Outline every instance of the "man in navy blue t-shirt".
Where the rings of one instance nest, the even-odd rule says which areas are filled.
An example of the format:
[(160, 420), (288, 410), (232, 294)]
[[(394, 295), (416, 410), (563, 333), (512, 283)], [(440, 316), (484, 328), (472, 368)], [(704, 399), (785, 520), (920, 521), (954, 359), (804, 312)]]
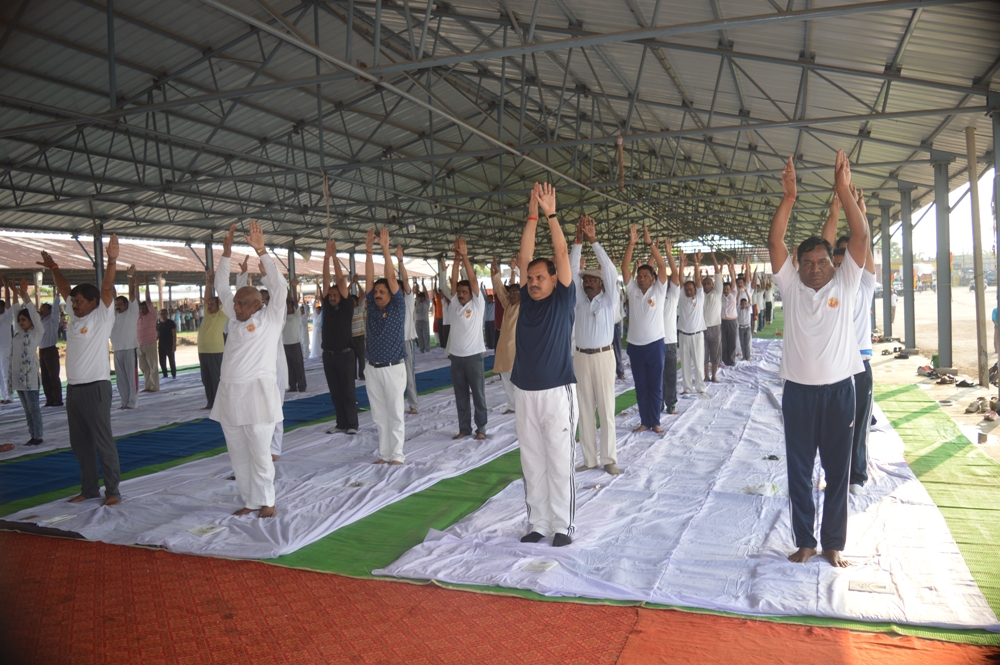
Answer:
[[(575, 508), (574, 460), (575, 433), (578, 419), (576, 389), (571, 348), (576, 296), (566, 239), (557, 219), (555, 189), (548, 183), (536, 183), (531, 195), (527, 222), (522, 236), (519, 257), (521, 275), (526, 276), (526, 284), (521, 287), (520, 310), (516, 333), (516, 351), (511, 380), (515, 387), (516, 429), (519, 441), (530, 531), (520, 542), (536, 543), (553, 533), (552, 545), (557, 547), (570, 544)], [(533, 259), (539, 207), (546, 216), (551, 235), (554, 255), (552, 259)]]
[(366, 235), (366, 361), (366, 384), (372, 415), (379, 432), (379, 459), (374, 463), (399, 465), (404, 463), (403, 446), (405, 436), (404, 419), (404, 395), (406, 380), (404, 334), (406, 310), (404, 293), (400, 287), (392, 264), (388, 231), (384, 226), (379, 236), (379, 243), (383, 252), (385, 278), (375, 281), (372, 255), (375, 235), (373, 228)]

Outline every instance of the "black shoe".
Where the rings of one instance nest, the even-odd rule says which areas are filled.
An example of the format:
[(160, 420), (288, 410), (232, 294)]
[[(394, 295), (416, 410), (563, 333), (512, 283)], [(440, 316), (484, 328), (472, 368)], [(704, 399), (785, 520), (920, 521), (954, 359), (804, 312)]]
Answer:
[(539, 542), (544, 539), (544, 536), (537, 532), (533, 531), (520, 538), (520, 542), (525, 543), (535, 543)]
[(33, 446), (38, 445), (43, 442), (41, 439), (37, 439), (33, 437), (23, 445), (28, 446)]
[(556, 533), (553, 538), (552, 545), (555, 547), (562, 547), (568, 545), (572, 543), (572, 539), (569, 535), (560, 533)]

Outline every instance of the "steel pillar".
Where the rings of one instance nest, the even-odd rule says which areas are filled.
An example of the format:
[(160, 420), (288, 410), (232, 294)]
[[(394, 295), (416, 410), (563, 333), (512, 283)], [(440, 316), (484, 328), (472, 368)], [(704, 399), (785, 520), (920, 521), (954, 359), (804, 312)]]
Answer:
[(954, 160), (950, 157), (932, 151), (931, 158), (934, 171), (937, 248), (936, 270), (937, 282), (938, 345), (938, 366), (944, 368), (952, 368), (952, 344), (951, 285), (952, 279), (950, 241), (950, 215), (948, 165)]
[[(211, 236), (205, 241), (205, 256), (204, 263), (207, 271), (215, 271), (214, 260), (213, 244)], [(215, 295), (214, 280), (213, 281), (206, 295)]]
[[(349, 269), (351, 281), (357, 273), (355, 251), (357, 249), (352, 247), (349, 254)], [(360, 285), (356, 286), (352, 283), (351, 290), (356, 291), (355, 295), (361, 296)], [(335, 256), (332, 260), (339, 260)]]
[(901, 183), (899, 188), (901, 211), (902, 237), (902, 251), (903, 257), (902, 276), (904, 307), (904, 340), (905, 348), (910, 349), (916, 348), (915, 331), (914, 275), (912, 229), (912, 207), (911, 198), (914, 187), (911, 183)]
[(976, 149), (975, 126), (967, 126), (966, 132), (970, 188), (969, 190), (972, 218), (973, 253), (974, 267), (977, 344), (977, 362), (979, 384), (988, 388), (988, 359), (987, 323), (985, 301), (985, 285), (979, 204), (978, 179), (978, 171), (976, 159)]
[(296, 277), (295, 254), (295, 240), (293, 237), (288, 249), (288, 260), (287, 265), (289, 282)]
[(100, 289), (103, 281), (104, 271), (103, 225), (100, 221), (93, 224), (93, 230), (94, 236), (93, 240), (94, 254), (93, 260), (95, 269), (96, 281), (95, 285)]
[(890, 215), (890, 206), (883, 203), (880, 207), (881, 215), (882, 276), (883, 328), (883, 337), (892, 337), (892, 321), (891, 304), (892, 282), (891, 250)]
[(997, 259), (995, 267), (997, 278), (997, 297), (996, 306), (1000, 310), (1000, 226), (997, 222), (997, 200), (1000, 195), (1000, 93), (990, 91), (987, 96), (987, 103), (992, 121), (993, 139), (994, 185), (993, 205), (994, 222), (996, 255)]

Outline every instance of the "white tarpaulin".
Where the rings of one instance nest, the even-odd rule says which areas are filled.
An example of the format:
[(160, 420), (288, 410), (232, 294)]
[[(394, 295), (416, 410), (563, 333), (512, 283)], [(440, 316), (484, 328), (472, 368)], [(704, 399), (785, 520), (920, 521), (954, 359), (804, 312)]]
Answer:
[[(63, 500), (28, 509), (4, 518), (80, 534), (87, 539), (111, 543), (159, 546), (176, 552), (239, 558), (271, 558), (294, 551), (389, 504), (483, 464), (517, 447), (513, 415), (502, 415), (506, 399), (498, 376), (487, 379), (486, 394), (490, 411), (485, 442), (468, 437), (451, 440), (458, 429), (453, 390), (447, 389), (420, 396), (420, 415), (406, 415), (405, 466), (374, 465), (378, 448), (377, 430), (368, 411), (361, 414), (359, 435), (325, 434), (332, 423), (299, 428), (285, 434), (283, 452), (276, 466), (275, 488), (278, 517), (262, 520), (253, 515), (237, 517), (230, 514), (241, 506), (227, 453), (121, 483), (122, 504), (104, 508), (98, 499), (71, 504)], [(631, 388), (629, 381), (615, 384), (619, 393)]]
[[(782, 385), (776, 374), (781, 342), (756, 342), (757, 360), (724, 373), (722, 385), (710, 385), (711, 400), (681, 400), (682, 415), (665, 419), (667, 435), (633, 434), (619, 436), (619, 464), (624, 473), (615, 479), (596, 470), (577, 475), (576, 531), (573, 544), (562, 548), (518, 542), (527, 529), (522, 480), (514, 483), (474, 513), (443, 532), (431, 531), (426, 540), (376, 575), (525, 589), (546, 595), (639, 601), (756, 615), (805, 616), (1000, 631), (997, 619), (974, 581), (941, 514), (903, 459), (903, 444), (876, 407), (879, 424), (869, 437), (870, 478), (865, 496), (852, 496), (846, 556), (853, 566), (836, 570), (819, 556), (805, 564), (793, 564), (785, 557), (794, 550), (789, 517), (780, 403)], [(619, 432), (626, 433), (639, 422), (633, 412), (619, 421)], [(816, 487), (822, 483), (817, 464)]]

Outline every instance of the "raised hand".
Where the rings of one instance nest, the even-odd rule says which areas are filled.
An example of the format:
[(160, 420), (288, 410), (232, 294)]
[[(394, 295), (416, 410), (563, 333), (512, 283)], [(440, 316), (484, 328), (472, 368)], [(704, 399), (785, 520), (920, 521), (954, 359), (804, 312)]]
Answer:
[(136, 266), (133, 264), (128, 266), (126, 270), (126, 272), (129, 277), (133, 277), (135, 274), (136, 270)]
[(388, 228), (384, 225), (379, 234), (378, 239), (379, 244), (384, 251), (390, 249), (390, 240)]
[(241, 263), (240, 262), (241, 274), (244, 273), (248, 272), (248, 267), (249, 255), (246, 255)]
[(374, 247), (375, 233), (374, 228), (367, 230), (366, 237), (366, 253), (372, 253)]
[(215, 272), (213, 269), (208, 269), (205, 271), (206, 275), (206, 279), (207, 283), (211, 284), (214, 280)]
[(57, 268), (58, 266), (52, 258), (45, 250), (41, 251), (42, 261), (35, 263), (38, 265), (42, 266), (47, 269)]
[(250, 233), (244, 235), (248, 243), (259, 254), (263, 252), (265, 248), (264, 233), (257, 221), (251, 219), (250, 226)]
[(588, 216), (583, 216), (583, 234), (589, 243), (593, 243), (596, 242), (596, 233), (594, 220)]
[(795, 200), (797, 196), (796, 177), (793, 159), (789, 155), (787, 162), (782, 171), (782, 186), (784, 198), (791, 201)]
[(299, 281), (298, 277), (293, 277), (290, 281), (290, 283), (291, 287), (295, 288), (299, 285)]
[(230, 256), (235, 234), (236, 229), (236, 225), (234, 222), (230, 227), (228, 232), (226, 236), (223, 240), (223, 256)]
[(119, 243), (116, 234), (112, 233), (110, 237), (106, 251), (107, 260), (116, 260), (119, 255)]
[(631, 225), (630, 229), (629, 244), (633, 246), (637, 243), (638, 238), (636, 225)]
[(850, 163), (843, 150), (838, 150), (835, 162), (835, 187), (839, 188), (844, 187), (849, 187), (851, 183), (851, 178)]
[(528, 209), (528, 217), (533, 218), (537, 220), (538, 216), (538, 184), (536, 183), (533, 188), (529, 198)]
[(669, 238), (663, 238), (662, 240), (664, 249), (663, 252), (666, 256), (672, 254), (673, 247), (672, 242)]
[(397, 259), (400, 264), (403, 262), (403, 249), (401, 245), (397, 245), (395, 253)]
[(23, 298), (27, 298), (28, 294), (28, 285), (26, 277), (22, 277), (20, 283), (20, 294)]
[(860, 187), (857, 190), (857, 202), (860, 209), (863, 215), (866, 215), (867, 213), (866, 205), (864, 199), (863, 191)]
[(460, 257), (467, 257), (468, 253), (466, 241), (461, 238), (457, 238), (455, 242), (455, 248), (456, 254)]
[(643, 227), (643, 238), (645, 243), (650, 246), (653, 244), (648, 230), (648, 228), (645, 224)]
[(700, 266), (702, 261), (703, 255), (701, 251), (700, 250), (695, 253), (695, 264), (693, 264), (697, 267)]
[(500, 272), (500, 266), (499, 261), (497, 255), (493, 255), (491, 265), (491, 274), (496, 274)]
[(337, 252), (336, 242), (332, 238), (326, 241), (325, 252), (327, 256), (336, 256)]
[(538, 204), (544, 215), (548, 216), (556, 213), (556, 201), (555, 188), (549, 183), (536, 183)]

